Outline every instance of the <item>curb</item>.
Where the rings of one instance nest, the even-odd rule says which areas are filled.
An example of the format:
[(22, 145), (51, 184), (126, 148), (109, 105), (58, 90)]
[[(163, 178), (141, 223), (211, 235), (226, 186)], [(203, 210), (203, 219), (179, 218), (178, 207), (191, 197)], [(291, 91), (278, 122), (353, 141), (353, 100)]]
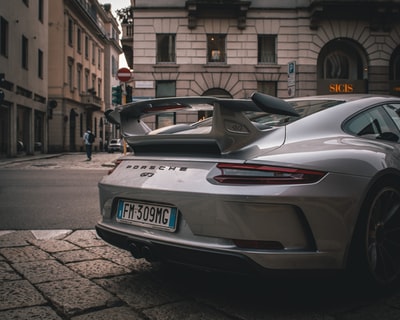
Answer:
[(56, 158), (65, 155), (64, 153), (59, 153), (61, 154), (45, 154), (28, 156), (18, 157), (14, 158), (0, 159), (0, 166), (3, 166), (8, 165), (14, 163), (25, 162), (42, 159), (47, 159)]

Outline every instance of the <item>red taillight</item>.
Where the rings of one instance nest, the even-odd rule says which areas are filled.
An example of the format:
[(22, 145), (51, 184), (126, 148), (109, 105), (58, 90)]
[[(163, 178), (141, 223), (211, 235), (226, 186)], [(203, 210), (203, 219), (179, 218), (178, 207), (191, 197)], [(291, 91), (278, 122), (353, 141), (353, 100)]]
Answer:
[(115, 164), (113, 168), (108, 171), (108, 175), (112, 174), (112, 173), (118, 166), (118, 165), (122, 163), (122, 160), (118, 159), (114, 161), (114, 165)]
[(281, 184), (298, 184), (313, 183), (318, 181), (327, 173), (319, 171), (300, 169), (295, 168), (279, 167), (263, 165), (245, 164), (218, 163), (217, 168), (221, 170), (221, 174), (213, 177), (213, 179), (219, 183), (228, 184), (272, 184), (276, 185)]

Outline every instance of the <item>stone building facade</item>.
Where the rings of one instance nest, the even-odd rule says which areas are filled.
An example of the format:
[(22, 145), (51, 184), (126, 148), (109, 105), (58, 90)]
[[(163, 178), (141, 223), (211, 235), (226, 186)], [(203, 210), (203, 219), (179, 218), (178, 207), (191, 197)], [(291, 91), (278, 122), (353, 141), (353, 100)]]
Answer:
[[(132, 58), (127, 60), (134, 72), (132, 84), (134, 98), (188, 95), (212, 95), (237, 98), (248, 98), (255, 90), (283, 98), (308, 95), (338, 93), (374, 93), (400, 95), (400, 1), (354, 0), (338, 1), (316, 0), (254, 0), (250, 1), (198, 0), (132, 0), (132, 23), (123, 24), (123, 46), (132, 52)], [(126, 46), (130, 39), (132, 46)]]
[(112, 74), (116, 72), (118, 66), (119, 56), (122, 50), (119, 44), (119, 36), (118, 23), (111, 13), (111, 6), (101, 6), (97, 0), (50, 0), (49, 5), (49, 87), (48, 92), (49, 106), (49, 152), (76, 151), (84, 151), (83, 134), (89, 128), (97, 137), (94, 146), (94, 151), (103, 149), (103, 143), (108, 137), (108, 127), (103, 119), (105, 109), (111, 107), (111, 88), (113, 84)]
[(119, 62), (119, 57), (122, 52), (118, 22), (112, 13), (111, 5), (100, 5), (97, 0), (20, 0), (18, 1), (2, 1), (0, 8), (0, 157), (13, 157), (27, 154), (84, 150), (83, 134), (89, 126), (97, 136), (95, 150), (103, 150), (103, 141), (113, 134), (113, 126), (104, 122), (104, 111), (112, 106), (111, 87), (119, 83), (116, 78)]
[(32, 0), (30, 1), (2, 1), (0, 8), (0, 157), (22, 153), (47, 152), (47, 103), (48, 87), (47, 70), (48, 36), (47, 20), (48, 16), (48, 0)]

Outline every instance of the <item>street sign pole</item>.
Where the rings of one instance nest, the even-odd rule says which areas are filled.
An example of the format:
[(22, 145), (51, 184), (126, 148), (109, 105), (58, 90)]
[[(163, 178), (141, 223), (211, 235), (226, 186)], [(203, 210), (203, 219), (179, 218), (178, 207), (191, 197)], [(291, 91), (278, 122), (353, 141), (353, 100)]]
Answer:
[(295, 95), (296, 87), (295, 82), (296, 84), (295, 74), (296, 76), (296, 62), (294, 61), (288, 63), (288, 96), (290, 97), (294, 97)]
[[(117, 77), (122, 84), (121, 87), (123, 86), (124, 89), (123, 90), (124, 94), (122, 96), (122, 103), (123, 105), (126, 104), (126, 82), (130, 81), (132, 78), (132, 73), (130, 69), (126, 68), (120, 68), (117, 73)], [(125, 139), (123, 139), (123, 154), (126, 155), (127, 151), (127, 147)]]

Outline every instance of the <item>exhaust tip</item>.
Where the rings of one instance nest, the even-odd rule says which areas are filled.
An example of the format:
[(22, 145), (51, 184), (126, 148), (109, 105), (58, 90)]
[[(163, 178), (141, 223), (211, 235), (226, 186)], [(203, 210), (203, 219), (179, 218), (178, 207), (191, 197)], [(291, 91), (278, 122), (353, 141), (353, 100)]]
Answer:
[(139, 259), (143, 257), (143, 256), (139, 247), (134, 243), (130, 243), (129, 246), (129, 250), (133, 257)]
[(151, 262), (156, 260), (152, 251), (149, 246), (143, 246), (141, 250), (142, 254), (142, 255), (147, 261)]

